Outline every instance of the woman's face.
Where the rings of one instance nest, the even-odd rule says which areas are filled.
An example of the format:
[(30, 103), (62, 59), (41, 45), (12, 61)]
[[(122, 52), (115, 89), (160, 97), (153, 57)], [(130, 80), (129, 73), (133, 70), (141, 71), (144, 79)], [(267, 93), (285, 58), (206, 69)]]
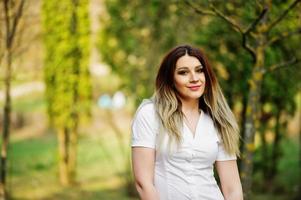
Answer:
[(196, 57), (190, 56), (187, 54), (178, 59), (176, 63), (176, 68), (174, 74), (174, 85), (182, 100), (188, 100), (186, 101), (194, 100), (199, 98), (203, 95), (205, 87), (205, 78), (204, 69), (202, 65), (198, 59)]

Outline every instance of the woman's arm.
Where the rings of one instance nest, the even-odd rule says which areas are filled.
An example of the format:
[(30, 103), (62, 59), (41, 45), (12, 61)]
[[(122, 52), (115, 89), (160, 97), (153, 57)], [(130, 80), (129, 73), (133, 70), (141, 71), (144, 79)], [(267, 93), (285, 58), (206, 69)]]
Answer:
[(133, 147), (132, 150), (132, 159), (133, 169), (135, 180), (135, 184), (141, 200), (159, 200), (159, 196), (154, 186), (154, 176), (155, 154), (155, 149), (142, 147)]
[(222, 191), (225, 198), (225, 200), (243, 200), (243, 195), (242, 188), (239, 176), (236, 160), (231, 160), (227, 161), (216, 161), (216, 167), (220, 180)]

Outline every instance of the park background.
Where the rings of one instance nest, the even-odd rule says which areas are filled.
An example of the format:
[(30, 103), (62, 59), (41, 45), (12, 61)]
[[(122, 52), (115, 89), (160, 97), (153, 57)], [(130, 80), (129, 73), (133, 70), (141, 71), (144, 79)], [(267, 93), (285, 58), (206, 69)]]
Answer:
[(301, 72), (300, 67), (301, 51), (301, 6), (300, 0), (277, 1), (267, 0), (196, 1), (160, 0), (64, 0), (60, 1), (24, 0), (0, 0), (0, 104), (1, 158), (1, 199), (113, 199), (123, 200), (138, 199), (133, 184), (130, 161), (130, 125), (136, 108), (143, 99), (151, 96), (154, 88), (154, 80), (160, 61), (169, 49), (179, 44), (187, 43), (202, 48), (209, 59), (227, 99), (239, 122), (242, 135), (241, 144), (242, 156), (239, 162), (247, 200), (283, 200), (300, 199), (300, 181), (301, 95), (300, 88)]

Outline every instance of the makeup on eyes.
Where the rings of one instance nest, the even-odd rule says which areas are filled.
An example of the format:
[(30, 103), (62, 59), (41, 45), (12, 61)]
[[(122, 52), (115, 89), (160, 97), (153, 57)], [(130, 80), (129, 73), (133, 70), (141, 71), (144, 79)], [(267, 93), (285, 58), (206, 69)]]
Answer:
[[(188, 67), (178, 67), (177, 70), (177, 74), (182, 75), (186, 74), (188, 73), (190, 68)], [(202, 73), (204, 69), (202, 65), (199, 65), (194, 67), (196, 72)]]

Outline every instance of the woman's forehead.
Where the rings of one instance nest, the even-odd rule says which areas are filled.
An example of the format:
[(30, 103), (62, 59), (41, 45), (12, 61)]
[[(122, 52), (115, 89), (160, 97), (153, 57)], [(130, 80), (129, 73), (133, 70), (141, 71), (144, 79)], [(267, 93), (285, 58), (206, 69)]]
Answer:
[(178, 59), (176, 63), (176, 68), (180, 68), (184, 67), (188, 68), (192, 68), (200, 66), (202, 66), (201, 62), (198, 60), (199, 59), (193, 56), (190, 56), (186, 54), (186, 55), (183, 56)]

